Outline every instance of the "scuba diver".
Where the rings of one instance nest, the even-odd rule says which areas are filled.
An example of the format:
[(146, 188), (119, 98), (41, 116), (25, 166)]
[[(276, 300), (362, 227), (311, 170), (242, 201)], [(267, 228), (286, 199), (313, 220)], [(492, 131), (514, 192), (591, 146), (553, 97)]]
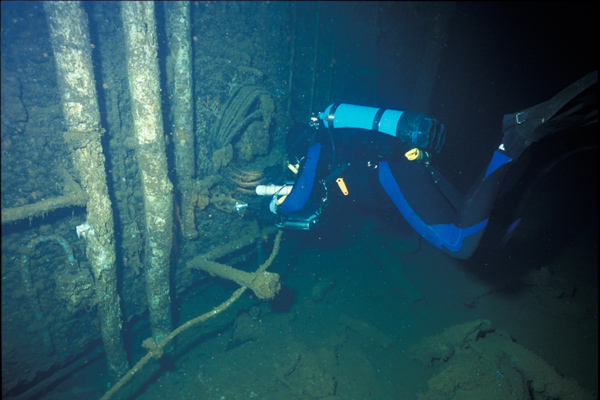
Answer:
[[(269, 210), (276, 215), (276, 225), (281, 228), (309, 230), (326, 222), (331, 193), (337, 185), (345, 197), (352, 197), (352, 202), (369, 204), (396, 209), (419, 235), (447, 254), (460, 259), (469, 258), (478, 247), (507, 174), (510, 169), (529, 146), (547, 136), (553, 136), (597, 123), (597, 70), (562, 90), (548, 101), (522, 111), (505, 115), (502, 124), (503, 138), (484, 171), (466, 194), (462, 194), (430, 163), (432, 154), (441, 152), (445, 137), (444, 125), (424, 114), (346, 104), (332, 104), (317, 116), (313, 114), (310, 124), (293, 127), (287, 137), (286, 150), (290, 169), (294, 174), (295, 180), (257, 186), (256, 193), (263, 196), (271, 196)], [(502, 229), (501, 241), (505, 242), (521, 220), (518, 213)], [(364, 135), (366, 130), (384, 134)]]

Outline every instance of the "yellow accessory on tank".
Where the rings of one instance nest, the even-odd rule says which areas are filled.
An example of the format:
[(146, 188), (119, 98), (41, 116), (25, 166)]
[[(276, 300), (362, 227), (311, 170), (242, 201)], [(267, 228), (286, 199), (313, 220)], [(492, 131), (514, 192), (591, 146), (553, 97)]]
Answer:
[(431, 155), (425, 151), (421, 150), (417, 148), (414, 148), (405, 153), (405, 157), (410, 161), (422, 161), (420, 160), (426, 159)]
[(344, 181), (343, 178), (337, 178), (336, 181), (340, 189), (345, 196), (349, 193), (346, 186)]

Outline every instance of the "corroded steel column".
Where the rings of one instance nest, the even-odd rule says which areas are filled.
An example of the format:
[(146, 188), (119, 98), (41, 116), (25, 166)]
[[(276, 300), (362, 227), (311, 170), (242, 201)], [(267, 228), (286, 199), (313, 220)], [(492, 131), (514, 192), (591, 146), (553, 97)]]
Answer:
[(169, 292), (169, 273), (170, 253), (172, 245), (173, 207), (172, 183), (168, 179), (168, 172), (161, 109), (159, 69), (157, 59), (157, 41), (154, 8), (154, 2), (122, 2), (122, 16), (125, 35), (128, 73), (136, 146), (136, 153), (144, 197), (145, 225), (145, 250), (144, 271), (151, 326), (154, 340), (158, 343), (172, 331), (171, 307)]
[(72, 150), (73, 162), (87, 197), (87, 222), (83, 225), (85, 233), (87, 257), (91, 264), (94, 277), (99, 319), (101, 323), (101, 332), (111, 377), (115, 381), (128, 371), (128, 362), (120, 332), (122, 322), (116, 283), (114, 230), (113, 215), (106, 182), (105, 167), (105, 158), (103, 154), (100, 139), (104, 131), (101, 127), (99, 110), (93, 72), (87, 17), (79, 2), (44, 2), (57, 69), (57, 81), (61, 96), (61, 104), (67, 130), (64, 135), (66, 142)]
[(189, 2), (177, 1), (165, 3), (167, 20), (166, 25), (170, 53), (167, 64), (167, 72), (169, 88), (173, 87), (172, 100), (173, 126), (173, 138), (175, 146), (175, 163), (177, 175), (177, 186), (182, 196), (181, 216), (183, 223), (183, 234), (188, 240), (197, 237), (198, 233), (195, 226), (194, 209), (197, 199), (193, 181), (195, 169), (194, 156), (193, 107), (193, 94), (191, 48), (190, 42), (191, 28)]

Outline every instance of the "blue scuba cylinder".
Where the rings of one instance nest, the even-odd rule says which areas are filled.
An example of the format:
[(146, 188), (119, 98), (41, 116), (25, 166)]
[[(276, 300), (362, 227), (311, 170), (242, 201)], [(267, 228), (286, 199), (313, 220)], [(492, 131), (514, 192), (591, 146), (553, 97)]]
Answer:
[(403, 142), (407, 143), (411, 146), (429, 149), (437, 153), (441, 150), (445, 137), (444, 126), (435, 119), (430, 117), (426, 114), (386, 109), (340, 103), (329, 105), (324, 112), (319, 113), (319, 117), (327, 128), (333, 129), (344, 128), (356, 128), (377, 131), (396, 137)]

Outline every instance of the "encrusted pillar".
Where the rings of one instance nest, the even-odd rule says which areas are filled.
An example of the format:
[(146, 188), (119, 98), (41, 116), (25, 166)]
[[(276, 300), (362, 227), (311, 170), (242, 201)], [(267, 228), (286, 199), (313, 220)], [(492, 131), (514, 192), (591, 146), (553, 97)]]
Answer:
[(100, 123), (100, 116), (94, 79), (87, 17), (79, 2), (52, 2), (44, 3), (56, 63), (58, 87), (61, 95), (61, 104), (67, 130), (64, 135), (65, 141), (71, 150), (74, 165), (87, 197), (87, 222), (78, 228), (78, 233), (83, 233), (86, 241), (86, 255), (91, 264), (95, 282), (95, 294), (97, 298), (98, 314), (101, 325), (101, 333), (107, 357), (109, 373), (114, 382), (128, 371), (127, 357), (120, 332), (122, 321), (116, 282), (114, 228), (113, 215), (106, 182), (105, 162), (100, 139), (104, 131)]
[(172, 132), (175, 149), (175, 163), (177, 175), (177, 188), (181, 194), (182, 204), (180, 212), (183, 224), (183, 235), (188, 239), (192, 239), (198, 236), (194, 218), (194, 209), (197, 199), (193, 179), (195, 174), (193, 118), (193, 92), (191, 50), (190, 40), (191, 28), (189, 2), (176, 1), (165, 3), (166, 15), (166, 27), (170, 53), (168, 57), (167, 66), (168, 87), (173, 89), (171, 94), (173, 123)]
[(158, 49), (154, 8), (154, 2), (124, 1), (121, 10), (125, 35), (128, 74), (134, 131), (136, 142), (136, 155), (141, 178), (144, 200), (145, 224), (145, 247), (144, 272), (152, 333), (156, 344), (163, 340), (172, 330), (171, 305), (169, 291), (169, 271), (173, 221), (173, 186), (168, 177), (168, 170), (163, 133), (163, 124), (161, 108), (159, 68), (156, 55)]

